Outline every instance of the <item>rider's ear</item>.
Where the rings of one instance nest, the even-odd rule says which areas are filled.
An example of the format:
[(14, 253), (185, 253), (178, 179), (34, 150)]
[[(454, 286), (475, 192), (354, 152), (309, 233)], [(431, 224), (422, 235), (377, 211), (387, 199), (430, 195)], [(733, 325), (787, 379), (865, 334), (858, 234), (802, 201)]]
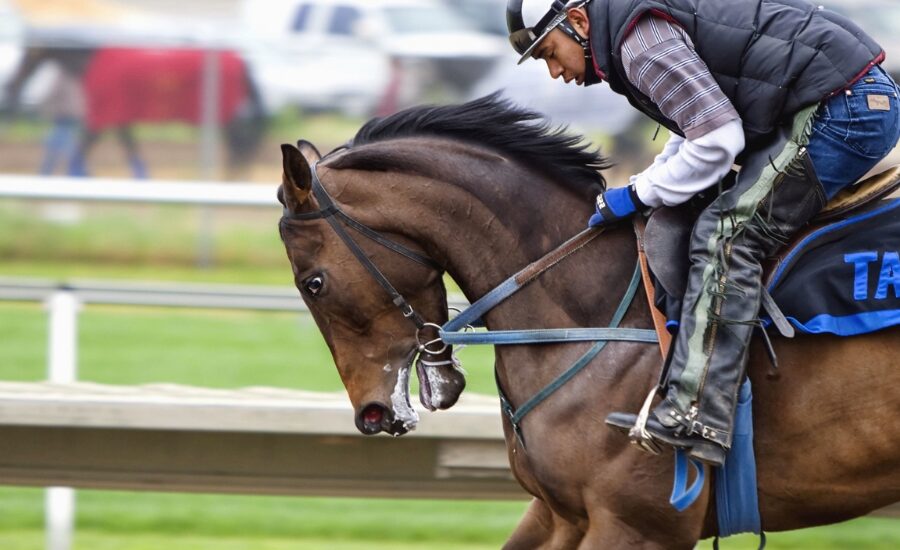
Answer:
[(297, 147), (306, 159), (309, 164), (313, 164), (319, 161), (323, 157), (319, 151), (312, 143), (302, 139), (297, 141)]
[(308, 201), (311, 189), (311, 175), (310, 164), (300, 150), (291, 144), (283, 144), (281, 148), (283, 156), (283, 182), (278, 196), (289, 211), (296, 212)]
[(590, 27), (590, 23), (585, 9), (580, 7), (570, 9), (567, 13), (568, 19), (575, 30), (585, 38), (589, 37)]

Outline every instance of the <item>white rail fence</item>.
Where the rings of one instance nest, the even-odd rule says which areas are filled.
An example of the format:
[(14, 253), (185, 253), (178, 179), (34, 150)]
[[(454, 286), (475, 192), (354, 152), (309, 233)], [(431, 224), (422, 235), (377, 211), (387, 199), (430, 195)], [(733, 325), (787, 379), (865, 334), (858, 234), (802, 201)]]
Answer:
[(122, 179), (49, 177), (0, 175), (0, 198), (89, 202), (120, 202), (163, 204), (177, 204), (201, 206), (224, 206), (264, 208), (272, 208), (275, 213), (279, 207), (276, 195), (277, 185), (245, 183), (209, 183), (154, 180), (150, 182), (138, 182)]

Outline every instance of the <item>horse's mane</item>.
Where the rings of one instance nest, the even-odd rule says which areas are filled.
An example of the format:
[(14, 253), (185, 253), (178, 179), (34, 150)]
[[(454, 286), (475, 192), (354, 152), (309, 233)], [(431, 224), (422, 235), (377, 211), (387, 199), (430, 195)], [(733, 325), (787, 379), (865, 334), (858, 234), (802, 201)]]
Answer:
[[(554, 127), (539, 113), (514, 105), (497, 92), (464, 104), (441, 106), (421, 106), (408, 109), (386, 117), (372, 119), (361, 128), (349, 145), (351, 152), (361, 146), (396, 139), (418, 137), (446, 138), (484, 147), (498, 152), (543, 173), (554, 180), (580, 186), (605, 187), (605, 180), (599, 171), (610, 167), (608, 161), (581, 136), (569, 133), (566, 127)], [(348, 154), (338, 161), (339, 168), (387, 170), (384, 157)]]

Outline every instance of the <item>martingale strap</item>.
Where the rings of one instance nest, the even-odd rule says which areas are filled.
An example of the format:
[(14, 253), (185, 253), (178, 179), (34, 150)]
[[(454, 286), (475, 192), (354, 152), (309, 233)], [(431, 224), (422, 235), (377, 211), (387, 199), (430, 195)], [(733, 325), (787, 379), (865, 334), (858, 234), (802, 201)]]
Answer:
[[(521, 427), (521, 423), (524, 417), (583, 370), (606, 346), (611, 341), (625, 341), (647, 343), (659, 343), (655, 331), (638, 329), (618, 328), (620, 324), (634, 300), (641, 281), (641, 267), (637, 264), (628, 288), (611, 320), (610, 327), (603, 329), (583, 329), (587, 331), (594, 331), (591, 340), (597, 340), (591, 348), (568, 369), (518, 408), (514, 408), (498, 382), (497, 386), (502, 408), (508, 418), (521, 445), (525, 448), (525, 442)], [(488, 338), (480, 338), (478, 343), (499, 343), (490, 336), (497, 335), (501, 341), (515, 339), (517, 343), (546, 343), (550, 341), (564, 341), (554, 338), (560, 334), (560, 330), (548, 330), (546, 331), (501, 331), (499, 335), (490, 332), (479, 334), (465, 333), (466, 337), (483, 336)], [(528, 335), (535, 332), (545, 332), (553, 335), (554, 339), (528, 340)], [(450, 321), (443, 329), (440, 337), (445, 338), (446, 330), (454, 321)], [(468, 313), (468, 309), (456, 319)], [(561, 329), (562, 331), (575, 329)], [(478, 302), (470, 308), (474, 308)]]
[(475, 332), (466, 332), (467, 328), (478, 323), (483, 315), (527, 285), (591, 242), (602, 233), (603, 229), (589, 228), (576, 235), (545, 256), (529, 265), (486, 294), (459, 315), (440, 328), (439, 335), (444, 344), (491, 345), (537, 344), (594, 341), (594, 345), (568, 369), (516, 410), (505, 394), (495, 372), (502, 410), (509, 420), (520, 444), (525, 448), (525, 442), (521, 424), (523, 418), (578, 374), (612, 341), (648, 343), (656, 344), (659, 340), (654, 330), (618, 327), (635, 298), (642, 278), (641, 267), (637, 263), (628, 287), (607, 328), (576, 328)]

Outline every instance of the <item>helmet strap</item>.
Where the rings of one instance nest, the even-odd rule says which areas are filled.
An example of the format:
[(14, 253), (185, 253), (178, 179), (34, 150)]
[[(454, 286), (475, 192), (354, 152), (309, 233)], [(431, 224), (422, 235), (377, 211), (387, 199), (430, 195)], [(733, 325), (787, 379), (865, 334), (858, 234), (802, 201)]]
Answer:
[(567, 19), (560, 23), (558, 28), (581, 46), (585, 53), (585, 57), (589, 59), (593, 56), (590, 48), (589, 39), (582, 37)]
[(600, 83), (602, 80), (595, 72), (593, 68), (593, 53), (590, 47), (590, 43), (589, 39), (583, 37), (578, 33), (567, 19), (560, 23), (558, 28), (582, 47), (584, 51), (585, 61), (585, 78), (584, 85), (588, 86)]

